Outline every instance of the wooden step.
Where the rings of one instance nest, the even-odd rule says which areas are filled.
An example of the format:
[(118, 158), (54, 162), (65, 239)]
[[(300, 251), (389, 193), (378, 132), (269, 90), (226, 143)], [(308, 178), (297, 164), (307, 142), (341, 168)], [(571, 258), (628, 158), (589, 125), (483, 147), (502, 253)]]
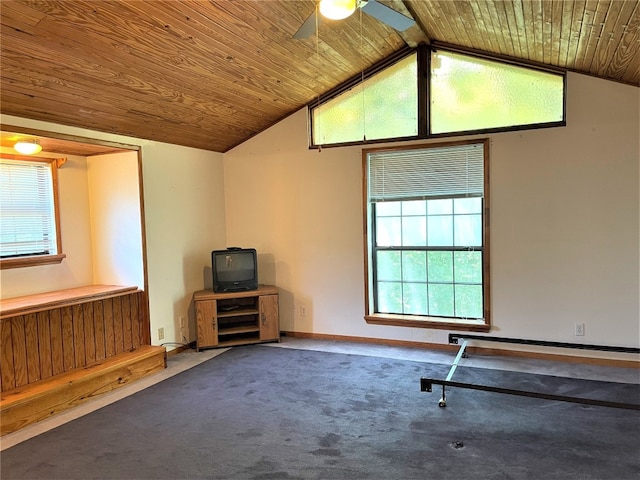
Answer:
[(93, 365), (77, 369), (40, 381), (2, 393), (0, 399), (0, 435), (4, 435), (83, 403), (99, 395), (113, 390), (148, 375), (166, 368), (166, 347), (143, 345), (132, 351), (119, 354)]

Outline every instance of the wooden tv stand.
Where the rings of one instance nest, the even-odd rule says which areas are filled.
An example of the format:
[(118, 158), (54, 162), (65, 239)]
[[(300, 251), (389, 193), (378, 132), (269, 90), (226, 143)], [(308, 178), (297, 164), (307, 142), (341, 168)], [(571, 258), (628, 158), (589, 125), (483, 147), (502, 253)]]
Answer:
[(193, 294), (196, 315), (197, 335), (197, 352), (202, 349), (276, 341), (280, 341), (278, 305), (278, 291), (275, 286), (265, 285), (260, 285), (257, 290), (225, 293), (216, 293), (211, 290), (204, 290), (198, 291)]

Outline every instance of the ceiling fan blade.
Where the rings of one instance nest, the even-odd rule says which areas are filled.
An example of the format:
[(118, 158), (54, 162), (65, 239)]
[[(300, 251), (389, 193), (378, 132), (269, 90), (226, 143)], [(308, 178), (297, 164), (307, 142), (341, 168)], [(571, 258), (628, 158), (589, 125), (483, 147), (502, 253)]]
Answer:
[(293, 37), (295, 39), (304, 39), (308, 38), (315, 33), (316, 29), (316, 17), (319, 24), (322, 17), (317, 15), (317, 8), (305, 21), (300, 27)]
[(398, 31), (403, 31), (416, 24), (414, 20), (398, 12), (387, 6), (382, 4), (375, 0), (369, 0), (361, 6), (362, 11), (388, 25)]

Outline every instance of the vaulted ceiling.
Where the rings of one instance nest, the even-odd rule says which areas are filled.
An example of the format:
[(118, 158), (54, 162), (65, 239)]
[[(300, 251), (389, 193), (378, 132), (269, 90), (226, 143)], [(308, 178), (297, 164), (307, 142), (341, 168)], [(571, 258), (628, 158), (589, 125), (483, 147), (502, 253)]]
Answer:
[(359, 10), (345, 20), (319, 22), (317, 33), (305, 39), (293, 39), (295, 33), (317, 6), (314, 0), (141, 1), (137, 0), (68, 1), (2, 0), (0, 7), (1, 74), (0, 107), (1, 113), (134, 137), (223, 152), (278, 122), (344, 81), (399, 50), (423, 43), (442, 43), (566, 69), (636, 86), (640, 85), (640, 3), (636, 0), (469, 0), (380, 0), (386, 5), (416, 20), (416, 25), (400, 33)]

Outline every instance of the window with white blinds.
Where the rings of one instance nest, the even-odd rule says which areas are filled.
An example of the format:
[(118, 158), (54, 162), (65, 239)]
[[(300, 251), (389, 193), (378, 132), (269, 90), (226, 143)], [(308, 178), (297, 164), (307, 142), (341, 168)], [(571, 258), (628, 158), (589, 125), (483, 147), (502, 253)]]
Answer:
[(0, 257), (4, 259), (31, 256), (58, 255), (55, 200), (52, 162), (46, 161), (27, 161), (1, 158), (0, 163)]
[(444, 197), (463, 197), (482, 196), (484, 188), (484, 149), (482, 144), (467, 144), (454, 146), (378, 152), (369, 154), (369, 196), (371, 201), (378, 201), (408, 199), (422, 199)]
[(470, 142), (442, 144), (394, 150), (386, 149), (372, 150), (365, 153), (366, 230), (367, 297), (366, 316), (367, 322), (394, 325), (421, 326), (448, 325), (475, 330), (487, 330), (489, 326), (488, 196), (488, 139)]

